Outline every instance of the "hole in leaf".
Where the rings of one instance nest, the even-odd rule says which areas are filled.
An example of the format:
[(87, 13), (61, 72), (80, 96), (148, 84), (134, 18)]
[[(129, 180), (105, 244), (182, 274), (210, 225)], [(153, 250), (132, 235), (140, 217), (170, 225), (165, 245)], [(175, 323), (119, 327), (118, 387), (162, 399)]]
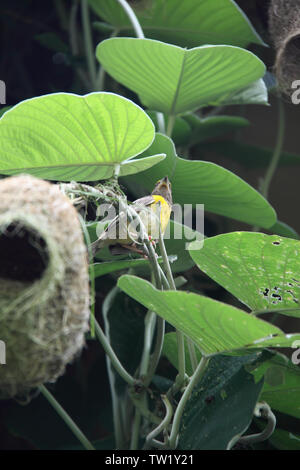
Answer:
[(268, 295), (270, 291), (268, 288), (265, 288), (265, 290), (262, 290), (262, 294), (266, 297), (268, 297)]
[(279, 301), (283, 300), (282, 299), (282, 298), (279, 294), (275, 294), (273, 293), (272, 292), (271, 297), (277, 299)]

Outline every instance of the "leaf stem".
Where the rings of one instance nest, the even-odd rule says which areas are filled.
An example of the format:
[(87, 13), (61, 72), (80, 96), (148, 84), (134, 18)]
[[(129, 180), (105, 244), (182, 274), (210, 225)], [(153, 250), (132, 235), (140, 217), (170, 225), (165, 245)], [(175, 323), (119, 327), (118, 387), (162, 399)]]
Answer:
[(147, 375), (149, 364), (151, 349), (153, 336), (153, 332), (156, 319), (156, 313), (150, 310), (146, 314), (145, 318), (144, 341), (144, 348), (140, 365), (140, 375), (141, 381)]
[(93, 261), (93, 255), (91, 247), (91, 242), (90, 238), (89, 233), (85, 224), (86, 223), (78, 211), (78, 215), (84, 235), (86, 241), (88, 254), (89, 258), (89, 271), (91, 288), (90, 289), (90, 303), (91, 307), (90, 322), (90, 329), (91, 337), (95, 339), (95, 273)]
[(272, 179), (278, 166), (278, 165), (282, 151), (284, 139), (285, 127), (285, 115), (284, 104), (282, 100), (278, 97), (278, 123), (277, 140), (272, 158), (269, 165), (264, 179), (261, 186), (261, 194), (268, 200), (269, 189)]
[(156, 112), (157, 121), (158, 127), (158, 129), (160, 133), (165, 134), (166, 132), (165, 123), (164, 114), (160, 112)]
[(164, 242), (163, 237), (163, 236), (160, 229), (159, 232), (159, 245), (163, 262), (166, 272), (168, 282), (172, 290), (176, 290), (176, 288), (169, 261)]
[(195, 372), (196, 369), (198, 364), (195, 348), (195, 346), (191, 339), (187, 337), (187, 342), (189, 353), (190, 358), (193, 372)]
[(153, 353), (151, 357), (151, 361), (149, 369), (147, 374), (143, 381), (145, 387), (149, 386), (151, 382), (157, 366), (160, 358), (164, 340), (165, 328), (165, 320), (159, 316), (157, 318), (157, 327), (156, 340)]
[(202, 377), (207, 366), (209, 361), (208, 357), (203, 356), (200, 361), (195, 372), (192, 377), (183, 394), (176, 409), (173, 422), (169, 442), (169, 447), (172, 449), (176, 448), (178, 432), (179, 432), (180, 423), (185, 406), (195, 386)]
[(131, 433), (131, 437), (130, 450), (137, 450), (138, 448), (139, 440), (139, 436), (141, 421), (141, 414), (140, 410), (136, 408), (135, 410), (135, 414)]
[(82, 432), (72, 419), (64, 409), (57, 401), (45, 386), (41, 385), (39, 389), (44, 396), (56, 411), (58, 414), (64, 421), (69, 428), (81, 443), (86, 450), (96, 450), (91, 443)]
[[(176, 330), (177, 341), (178, 349), (178, 375), (175, 383), (176, 389), (180, 389), (184, 383), (185, 379), (185, 360), (184, 339), (184, 335), (178, 330)], [(169, 261), (166, 250), (162, 234), (160, 229), (159, 234), (159, 243), (161, 254), (166, 272), (167, 277), (171, 290), (176, 290), (176, 288)]]
[(90, 78), (93, 90), (95, 90), (97, 74), (96, 69), (96, 61), (94, 52), (94, 48), (92, 38), (91, 26), (90, 21), (88, 0), (81, 0), (81, 6), (82, 20), (84, 41), (86, 57)]
[(175, 122), (176, 116), (174, 115), (169, 115), (167, 127), (166, 135), (171, 138)]
[[(112, 399), (112, 404), (113, 418), (115, 438), (116, 449), (125, 449), (125, 441), (124, 422), (123, 422), (121, 397), (117, 395), (115, 376), (109, 356), (106, 353), (106, 362), (107, 366), (108, 376)], [(102, 311), (104, 322), (105, 333), (109, 341), (110, 335), (108, 316), (109, 308), (115, 298), (120, 290), (115, 286), (107, 295), (103, 303)]]
[[(96, 80), (96, 84), (95, 86), (96, 90), (100, 91), (104, 91), (105, 89), (105, 81), (106, 71), (102, 65), (100, 63), (98, 70)], [(113, 38), (117, 36), (119, 32), (119, 29), (115, 28), (110, 36), (110, 38)]]
[(102, 329), (96, 319), (95, 322), (95, 327), (96, 335), (101, 343), (105, 351), (108, 355), (110, 359), (112, 364), (118, 373), (129, 385), (133, 386), (135, 385), (137, 381), (125, 370), (112, 348), (107, 338)]
[(121, 6), (122, 6), (130, 21), (137, 37), (137, 38), (144, 39), (145, 37), (143, 31), (139, 22), (133, 10), (127, 2), (126, 0), (117, 0)]
[[(74, 0), (70, 11), (69, 26), (69, 41), (72, 54), (75, 58), (79, 54), (79, 50), (77, 28), (76, 20), (78, 9), (79, 4), (79, 0)], [(91, 86), (90, 81), (86, 72), (82, 67), (76, 67), (77, 74), (80, 79), (86, 90), (89, 90)]]

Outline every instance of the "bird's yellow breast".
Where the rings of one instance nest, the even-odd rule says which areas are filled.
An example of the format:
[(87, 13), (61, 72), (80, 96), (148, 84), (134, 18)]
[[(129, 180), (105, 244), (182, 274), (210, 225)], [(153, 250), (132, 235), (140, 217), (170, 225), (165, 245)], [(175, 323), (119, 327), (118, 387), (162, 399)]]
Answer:
[(157, 213), (157, 216), (160, 209), (160, 221), (162, 234), (164, 233), (168, 224), (170, 217), (171, 211), (171, 207), (167, 201), (161, 196), (157, 195), (152, 195), (152, 196), (155, 201), (151, 205), (151, 210), (156, 213)]

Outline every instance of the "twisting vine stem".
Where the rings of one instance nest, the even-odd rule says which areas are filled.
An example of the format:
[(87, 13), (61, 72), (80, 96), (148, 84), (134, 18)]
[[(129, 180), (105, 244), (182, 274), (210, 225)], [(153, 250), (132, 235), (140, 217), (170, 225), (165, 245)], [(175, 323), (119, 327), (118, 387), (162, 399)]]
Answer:
[(168, 396), (162, 395), (161, 397), (163, 402), (165, 406), (166, 413), (164, 418), (161, 422), (155, 429), (150, 432), (146, 438), (146, 446), (149, 447), (153, 446), (156, 447), (161, 447), (165, 446), (165, 443), (161, 443), (155, 440), (154, 438), (164, 431), (167, 431), (167, 429), (171, 421), (173, 413), (173, 409), (171, 404), (167, 397)]
[(172, 449), (176, 448), (177, 444), (177, 440), (180, 424), (181, 418), (186, 404), (191, 395), (192, 392), (195, 386), (199, 381), (202, 377), (207, 366), (209, 361), (209, 358), (203, 356), (197, 368), (185, 390), (182, 396), (176, 409), (173, 421), (169, 442), (169, 447)]

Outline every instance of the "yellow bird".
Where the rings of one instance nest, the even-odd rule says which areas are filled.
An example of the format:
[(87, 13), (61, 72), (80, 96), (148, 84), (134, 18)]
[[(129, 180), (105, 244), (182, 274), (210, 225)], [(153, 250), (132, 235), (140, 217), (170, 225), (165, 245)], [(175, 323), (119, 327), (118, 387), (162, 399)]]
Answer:
[[(136, 200), (130, 206), (139, 216), (151, 241), (157, 240), (159, 236), (159, 228), (163, 235), (169, 222), (172, 206), (172, 193), (171, 184), (167, 176), (157, 182), (151, 194)], [(127, 220), (127, 215), (123, 213), (112, 220), (104, 232), (100, 236), (91, 246), (93, 255), (105, 246), (109, 246), (110, 250), (113, 254), (120, 254), (130, 250), (138, 253), (142, 253), (136, 245), (138, 238), (137, 221), (135, 220), (129, 224)], [(121, 226), (123, 221), (123, 233)]]

